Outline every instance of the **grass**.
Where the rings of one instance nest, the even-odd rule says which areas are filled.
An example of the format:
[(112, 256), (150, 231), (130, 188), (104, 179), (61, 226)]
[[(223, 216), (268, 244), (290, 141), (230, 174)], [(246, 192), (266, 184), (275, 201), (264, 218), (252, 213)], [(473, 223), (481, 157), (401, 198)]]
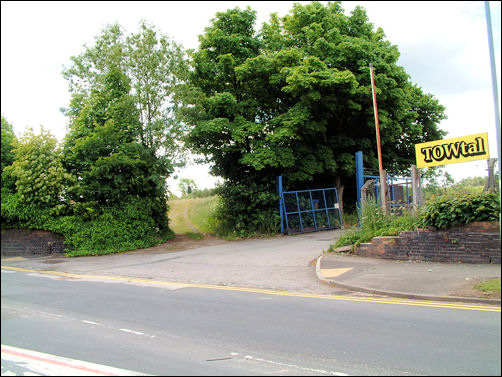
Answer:
[(358, 217), (357, 212), (344, 212), (342, 215), (342, 219), (343, 227), (347, 229), (352, 227), (357, 226), (358, 222)]
[(361, 214), (362, 223), (360, 229), (354, 226), (346, 231), (328, 251), (332, 251), (336, 248), (343, 246), (358, 245), (362, 243), (371, 241), (372, 237), (383, 236), (396, 236), (403, 231), (416, 229), (418, 225), (418, 218), (405, 210), (402, 215), (393, 214), (383, 215), (380, 208), (376, 206), (376, 202), (372, 200), (368, 201)]
[(191, 199), (195, 202), (189, 209), (188, 214), (189, 221), (198, 229), (204, 233), (213, 234), (215, 233), (215, 225), (214, 214), (216, 210), (218, 203), (218, 196), (213, 196), (211, 197)]
[(478, 283), (473, 288), (477, 290), (480, 290), (486, 292), (501, 292), (501, 279), (499, 278), (495, 278), (497, 279), (492, 279)]
[[(169, 201), (169, 227), (177, 234), (184, 234), (195, 239), (203, 237), (203, 233), (210, 234), (215, 234), (215, 221), (213, 215), (218, 202), (218, 196), (213, 196), (209, 197), (188, 199), (178, 199)], [(199, 234), (202, 236), (195, 236)]]
[(186, 209), (192, 204), (190, 199), (181, 199), (177, 200), (168, 201), (169, 209), (168, 215), (169, 219), (169, 225), (170, 229), (174, 231), (175, 234), (185, 234), (193, 232), (193, 231), (186, 222), (184, 215)]
[(192, 239), (196, 240), (200, 240), (204, 238), (204, 235), (201, 233), (199, 233), (189, 232), (185, 234), (185, 235)]

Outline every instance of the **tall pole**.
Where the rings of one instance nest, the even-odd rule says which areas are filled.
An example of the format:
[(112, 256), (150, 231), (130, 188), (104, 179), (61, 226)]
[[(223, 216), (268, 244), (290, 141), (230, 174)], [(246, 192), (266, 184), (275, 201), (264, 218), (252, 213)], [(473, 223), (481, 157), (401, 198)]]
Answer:
[[(492, 85), (493, 97), (495, 108), (496, 135), (497, 139), (498, 162), (499, 170), (499, 200), (502, 194), (501, 185), (502, 176), (501, 171), (501, 149), (500, 118), (498, 96), (496, 69), (494, 53), (491, 19), (490, 9), (488, 1), (485, 1), (485, 10), (488, 36), (491, 70)], [(501, 231), (502, 222), (501, 219), (501, 215), (499, 212), (499, 234)]]
[(387, 214), (387, 209), (388, 205), (387, 200), (387, 188), (386, 175), (383, 169), (381, 150), (380, 134), (379, 125), (376, 95), (374, 77), (374, 73), (373, 64), (371, 63), (369, 64), (370, 70), (371, 81), (372, 89), (372, 94), (373, 100), (375, 121), (376, 133), (377, 148), (379, 165), (379, 169), (381, 193), (381, 203), (383, 210), (384, 214)]

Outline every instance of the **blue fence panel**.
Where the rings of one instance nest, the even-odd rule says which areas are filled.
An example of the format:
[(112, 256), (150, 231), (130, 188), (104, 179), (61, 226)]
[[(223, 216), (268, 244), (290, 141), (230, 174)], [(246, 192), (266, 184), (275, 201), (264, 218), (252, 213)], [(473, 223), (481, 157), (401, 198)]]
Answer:
[(281, 217), (281, 222), (285, 222), (285, 227), (281, 223), (281, 231), (286, 232), (289, 234), (310, 232), (341, 228), (342, 222), (337, 193), (336, 188), (319, 189), (292, 191), (280, 192), (281, 199), (280, 208), (282, 210)]

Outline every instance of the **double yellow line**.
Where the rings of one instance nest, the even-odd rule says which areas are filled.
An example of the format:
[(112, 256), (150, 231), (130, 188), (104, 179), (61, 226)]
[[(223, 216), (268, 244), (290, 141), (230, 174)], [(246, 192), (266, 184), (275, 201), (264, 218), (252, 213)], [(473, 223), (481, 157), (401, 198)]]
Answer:
[(500, 306), (490, 305), (472, 304), (441, 302), (412, 300), (404, 299), (382, 298), (324, 295), (286, 292), (266, 289), (216, 285), (192, 283), (183, 283), (117, 276), (91, 275), (76, 274), (56, 271), (38, 270), (1, 265), (1, 269), (65, 277), (69, 278), (88, 279), (104, 280), (133, 283), (139, 283), (153, 285), (158, 285), (176, 287), (187, 287), (208, 289), (257, 293), (270, 295), (335, 300), (349, 301), (368, 302), (400, 305), (445, 308), (482, 311), (501, 312)]

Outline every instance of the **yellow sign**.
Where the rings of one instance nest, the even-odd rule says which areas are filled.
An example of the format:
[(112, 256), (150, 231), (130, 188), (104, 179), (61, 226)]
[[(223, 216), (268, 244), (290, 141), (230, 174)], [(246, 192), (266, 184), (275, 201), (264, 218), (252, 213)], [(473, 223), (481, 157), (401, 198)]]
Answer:
[(485, 159), (489, 159), (488, 135), (486, 132), (457, 138), (446, 139), (417, 144), (415, 146), (417, 165), (418, 168), (435, 166)]

